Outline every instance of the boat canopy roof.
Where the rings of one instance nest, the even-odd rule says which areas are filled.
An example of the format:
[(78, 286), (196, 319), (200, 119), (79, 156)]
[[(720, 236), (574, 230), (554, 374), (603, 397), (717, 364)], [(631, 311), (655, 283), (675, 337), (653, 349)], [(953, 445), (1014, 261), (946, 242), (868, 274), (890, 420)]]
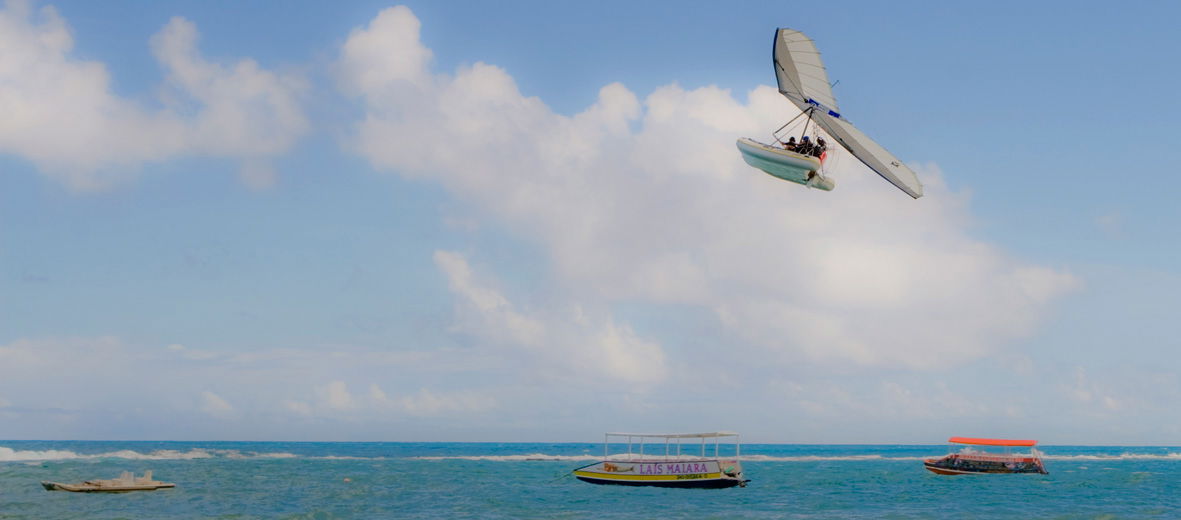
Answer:
[(622, 436), (631, 437), (654, 438), (707, 438), (730, 437), (738, 437), (739, 433), (723, 431), (721, 432), (687, 433), (618, 433), (614, 432), (605, 434), (608, 436)]
[(984, 438), (951, 437), (947, 442), (952, 443), (974, 445), (997, 446), (1012, 446), (1031, 447), (1037, 444), (1036, 440), (991, 439)]

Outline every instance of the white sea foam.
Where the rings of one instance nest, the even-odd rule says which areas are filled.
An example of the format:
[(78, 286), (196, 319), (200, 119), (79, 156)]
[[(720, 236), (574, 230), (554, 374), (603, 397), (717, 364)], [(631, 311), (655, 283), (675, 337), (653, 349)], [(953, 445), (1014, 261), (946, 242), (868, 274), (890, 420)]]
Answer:
[[(286, 452), (253, 452), (227, 449), (191, 448), (185, 451), (165, 449), (146, 452), (130, 450), (120, 450), (90, 454), (79, 453), (68, 450), (18, 450), (0, 445), (0, 462), (28, 462), (66, 460), (104, 459), (151, 460), (194, 460), (219, 458), (232, 459), (287, 459), (300, 458), (326, 460), (384, 460), (389, 457), (372, 457), (339, 455), (303, 456)], [(926, 456), (886, 456), (874, 454), (856, 455), (799, 455), (781, 456), (744, 454), (738, 459), (748, 462), (901, 461), (918, 461), (929, 458), (939, 458), (942, 454)], [(533, 453), (512, 455), (466, 455), (409, 457), (415, 460), (455, 460), (509, 462), (555, 461), (560, 462), (578, 462), (603, 460), (602, 455), (589, 453), (573, 455), (561, 455)], [(1157, 453), (1143, 453), (1126, 452), (1118, 454), (1091, 454), (1065, 455), (1043, 454), (1043, 459), (1050, 461), (1106, 461), (1141, 460), (1181, 461), (1181, 452)], [(611, 454), (610, 459), (627, 459), (627, 454)], [(680, 459), (690, 459), (695, 457), (683, 454)]]
[[(601, 455), (586, 454), (580, 455), (553, 455), (536, 453), (524, 455), (481, 455), (459, 456), (435, 456), (413, 457), (419, 460), (462, 460), (512, 462), (533, 461), (595, 461), (604, 460)], [(803, 462), (826, 461), (854, 461), (885, 460), (912, 461), (921, 460), (925, 457), (885, 457), (878, 455), (818, 456), (788, 456), (742, 455), (738, 460), (757, 462)], [(695, 460), (701, 458), (689, 455), (671, 456), (668, 460)], [(628, 460), (627, 454), (610, 455), (609, 460)], [(654, 455), (652, 459), (665, 459), (660, 455)]]
[(219, 458), (294, 458), (298, 456), (290, 453), (262, 453), (242, 452), (238, 450), (227, 450), (192, 448), (187, 451), (171, 450), (159, 450), (143, 453), (132, 450), (121, 450), (92, 454), (81, 454), (68, 450), (15, 450), (11, 448), (0, 446), (0, 462), (94, 459), (116, 458), (134, 460), (189, 460)]
[(376, 457), (354, 456), (340, 456), (331, 455), (327, 456), (322, 456), (308, 457), (308, 458), (320, 460), (386, 460), (388, 457)]
[(460, 460), (483, 461), (515, 462), (528, 461), (593, 461), (602, 460), (602, 457), (597, 455), (551, 455), (536, 453), (538, 454), (516, 455), (482, 455), (460, 456), (432, 456), (412, 457), (418, 460)]
[(1048, 460), (1056, 460), (1103, 461), (1134, 460), (1162, 460), (1181, 461), (1181, 452), (1173, 452), (1162, 454), (1124, 453), (1117, 455), (1095, 454), (1097, 455), (1049, 455), (1043, 454), (1042, 458)]
[(913, 456), (909, 457), (887, 457), (879, 455), (809, 455), (787, 456), (745, 455), (739, 458), (744, 461), (763, 462), (805, 462), (828, 461), (915, 461), (922, 460), (926, 458), (932, 458), (932, 456), (924, 457)]
[[(867, 461), (921, 461), (925, 459), (938, 458), (946, 454), (934, 454), (926, 456), (885, 456), (873, 454), (864, 455), (804, 455), (782, 456), (760, 455), (743, 455), (738, 459), (747, 462), (799, 462), (846, 461), (850, 462)], [(602, 455), (594, 454), (570, 455), (556, 455), (535, 453), (520, 455), (477, 455), (455, 456), (434, 456), (412, 457), (417, 460), (460, 460), (510, 462), (541, 461), (596, 461), (603, 460)], [(1181, 461), (1181, 452), (1162, 454), (1126, 453), (1115, 455), (1043, 455), (1042, 459), (1049, 460), (1071, 461), (1165, 460)], [(609, 456), (610, 459), (627, 459), (625, 454)], [(694, 458), (682, 455), (682, 459)]]

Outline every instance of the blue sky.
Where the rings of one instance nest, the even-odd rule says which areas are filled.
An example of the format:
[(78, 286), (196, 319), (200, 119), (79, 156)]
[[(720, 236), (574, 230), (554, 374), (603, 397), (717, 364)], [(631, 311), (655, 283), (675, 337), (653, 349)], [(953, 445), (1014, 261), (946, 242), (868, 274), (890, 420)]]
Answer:
[[(1176, 130), (1175, 6), (1052, 3), (938, 7), (910, 2), (833, 4), (811, 14), (773, 2), (714, 3), (353, 2), (344, 8), (320, 2), (5, 3), (0, 15), (0, 151), (0, 438), (75, 439), (487, 440), (593, 440), (604, 431), (733, 429), (761, 442), (929, 443), (954, 435), (1033, 437), (1052, 444), (1175, 444), (1181, 424), (1172, 407), (1181, 395), (1171, 312), (1178, 300)], [(801, 29), (818, 42), (844, 114), (917, 170), (928, 194), (914, 202), (847, 157), (833, 164), (838, 189), (826, 194), (777, 181), (743, 164), (732, 143), (739, 136), (761, 137), (795, 114), (771, 86), (770, 37), (777, 26)]]

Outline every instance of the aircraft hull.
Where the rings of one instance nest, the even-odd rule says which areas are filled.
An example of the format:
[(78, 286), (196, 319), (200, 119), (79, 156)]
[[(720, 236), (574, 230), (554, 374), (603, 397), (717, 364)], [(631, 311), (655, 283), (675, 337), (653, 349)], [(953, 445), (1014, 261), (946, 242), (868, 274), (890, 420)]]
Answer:
[(835, 182), (830, 178), (820, 175), (821, 162), (818, 158), (793, 152), (761, 143), (748, 138), (742, 138), (737, 140), (736, 144), (747, 164), (777, 178), (830, 192), (835, 186)]

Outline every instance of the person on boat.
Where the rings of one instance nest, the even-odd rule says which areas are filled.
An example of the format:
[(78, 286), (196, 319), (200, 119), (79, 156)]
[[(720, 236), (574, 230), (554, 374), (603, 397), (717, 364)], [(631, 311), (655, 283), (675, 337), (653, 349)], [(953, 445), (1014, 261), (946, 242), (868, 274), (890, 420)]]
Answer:
[(801, 154), (806, 155), (810, 155), (813, 145), (810, 140), (809, 136), (804, 135), (802, 138), (801, 142), (794, 151)]
[(793, 151), (796, 149), (797, 145), (795, 137), (794, 136), (789, 138), (789, 139), (786, 143), (782, 142), (781, 143), (786, 150)]

